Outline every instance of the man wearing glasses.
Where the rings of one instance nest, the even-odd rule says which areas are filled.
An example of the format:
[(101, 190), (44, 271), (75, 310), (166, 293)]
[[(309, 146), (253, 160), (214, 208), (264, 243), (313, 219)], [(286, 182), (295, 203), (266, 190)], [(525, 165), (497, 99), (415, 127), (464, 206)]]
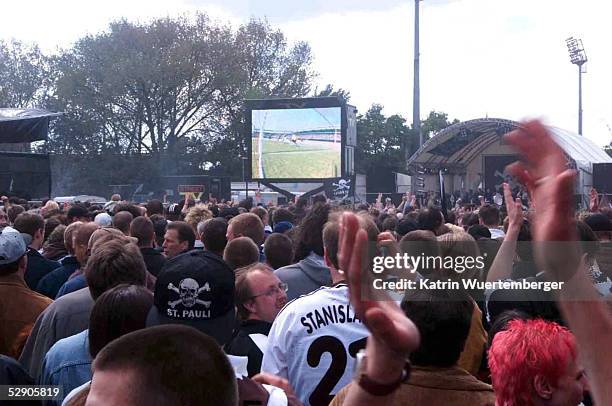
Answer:
[(226, 346), (225, 350), (227, 354), (248, 357), (247, 371), (250, 378), (260, 372), (262, 359), (267, 346), (267, 337), (273, 322), (279, 312), (287, 302), (287, 285), (281, 282), (266, 265), (259, 263), (240, 270), (236, 274), (235, 294), (238, 316), (242, 322), (235, 331), (231, 340)]

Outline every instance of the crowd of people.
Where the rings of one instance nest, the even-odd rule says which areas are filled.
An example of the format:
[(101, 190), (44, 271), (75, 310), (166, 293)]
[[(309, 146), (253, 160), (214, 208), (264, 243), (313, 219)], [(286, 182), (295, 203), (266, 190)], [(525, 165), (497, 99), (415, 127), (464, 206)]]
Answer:
[[(187, 199), (171, 207), (155, 200), (142, 204), (129, 203), (116, 194), (106, 205), (84, 204), (61, 205), (50, 199), (37, 208), (20, 199), (3, 197), (0, 215), (0, 385), (58, 385), (62, 394), (29, 404), (62, 405), (422, 405), (519, 406), (612, 404), (610, 352), (605, 343), (612, 335), (612, 320), (606, 303), (612, 290), (612, 210), (600, 206), (594, 192), (589, 210), (574, 212), (572, 171), (566, 169), (563, 153), (539, 122), (529, 122), (506, 138), (525, 158), (509, 168), (524, 187), (517, 191), (505, 184), (499, 196), (474, 200), (472, 195), (458, 197), (450, 210), (419, 203), (415, 196), (407, 195), (398, 207), (380, 197), (375, 203), (344, 207), (319, 195), (283, 206), (263, 205), (249, 199), (236, 203)], [(439, 266), (406, 273), (411, 281), (556, 281), (564, 288), (554, 291), (513, 288), (459, 289), (428, 289), (423, 283), (400, 292), (374, 289), (373, 257), (406, 254), (446, 258), (483, 257), (483, 265), (466, 271)], [(391, 269), (385, 281), (398, 281), (398, 270)]]

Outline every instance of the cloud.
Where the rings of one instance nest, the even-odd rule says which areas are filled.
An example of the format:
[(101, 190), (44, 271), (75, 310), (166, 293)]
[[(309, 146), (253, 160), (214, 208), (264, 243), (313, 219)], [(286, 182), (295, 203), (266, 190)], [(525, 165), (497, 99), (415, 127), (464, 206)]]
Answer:
[(59, 47), (66, 47), (84, 35), (91, 34), (105, 30), (111, 21), (123, 18), (133, 21), (146, 22), (158, 17), (188, 15), (198, 11), (205, 12), (216, 21), (238, 25), (242, 20), (221, 6), (213, 4), (196, 6), (187, 0), (115, 0), (93, 1), (57, 0), (55, 1), (29, 1), (29, 7), (23, 2), (8, 1), (2, 4), (2, 12), (0, 16), (0, 38), (4, 39), (15, 38), (22, 41), (35, 42), (45, 51), (54, 51)]
[[(426, 0), (421, 3), (421, 110), (423, 118), (432, 109), (445, 111), (453, 118), (464, 120), (488, 116), (519, 120), (525, 117), (543, 117), (552, 125), (577, 131), (577, 68), (569, 62), (564, 39), (572, 35), (583, 39), (589, 59), (584, 77), (584, 134), (601, 146), (612, 141), (612, 105), (607, 101), (612, 89), (612, 57), (608, 43), (612, 33), (609, 17), (612, 13), (612, 4), (603, 0), (580, 2), (565, 0)], [(379, 9), (352, 7), (325, 6), (326, 2), (318, 0), (319, 14), (309, 8), (307, 16), (299, 16), (299, 8), (278, 25), (292, 41), (306, 40), (312, 46), (320, 88), (327, 83), (350, 90), (354, 103), (362, 113), (374, 102), (384, 104), (386, 114), (400, 113), (411, 122), (412, 112), (413, 37), (413, 3), (390, 0), (376, 4)], [(275, 15), (274, 23), (284, 15), (275, 9), (279, 1), (257, 2), (257, 7), (248, 0), (202, 0), (165, 0), (93, 1), (58, 0), (54, 1), (6, 2), (0, 15), (0, 38), (15, 38), (38, 43), (47, 52), (59, 46), (66, 46), (85, 34), (106, 29), (110, 21), (123, 17), (131, 20), (146, 21), (153, 18), (205, 11), (215, 19), (236, 26), (252, 16)]]
[[(577, 121), (577, 68), (570, 64), (564, 38), (574, 35), (583, 39), (590, 61), (587, 65), (588, 72), (584, 77), (584, 133), (600, 145), (608, 144), (612, 139), (605, 122), (612, 124), (612, 109), (606, 100), (612, 86), (612, 60), (607, 42), (612, 36), (612, 30), (607, 19), (612, 7), (604, 2), (584, 2), (578, 8), (575, 2), (541, 0), (536, 2), (524, 0), (506, 1), (467, 0), (449, 2), (421, 3), (421, 116), (433, 109), (445, 111), (451, 116), (464, 120), (488, 116), (519, 120), (526, 117), (542, 117), (552, 125), (576, 131)], [(383, 103), (388, 114), (400, 113), (411, 121), (412, 113), (412, 97), (414, 8), (412, 2), (391, 9), (369, 12), (329, 13), (303, 20), (289, 22), (281, 26), (291, 39), (308, 41), (312, 45), (320, 86), (327, 82), (350, 90), (355, 104), (362, 113), (374, 102)]]

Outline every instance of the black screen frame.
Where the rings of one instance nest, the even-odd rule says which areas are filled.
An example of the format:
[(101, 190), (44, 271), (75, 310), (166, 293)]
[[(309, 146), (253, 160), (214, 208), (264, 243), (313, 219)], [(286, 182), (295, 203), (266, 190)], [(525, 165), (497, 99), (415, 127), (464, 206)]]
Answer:
[[(332, 179), (342, 178), (346, 177), (345, 160), (345, 153), (347, 126), (347, 120), (346, 103), (341, 97), (315, 97), (311, 98), (294, 98), (272, 99), (252, 99), (246, 100), (244, 105), (245, 123), (244, 139), (247, 147), (247, 168), (245, 168), (245, 176), (247, 180), (270, 183), (320, 183)], [(312, 108), (328, 108), (330, 107), (336, 107), (340, 108), (341, 114), (341, 151), (340, 176), (324, 178), (254, 178), (252, 171), (252, 110), (259, 110), (305, 109)]]

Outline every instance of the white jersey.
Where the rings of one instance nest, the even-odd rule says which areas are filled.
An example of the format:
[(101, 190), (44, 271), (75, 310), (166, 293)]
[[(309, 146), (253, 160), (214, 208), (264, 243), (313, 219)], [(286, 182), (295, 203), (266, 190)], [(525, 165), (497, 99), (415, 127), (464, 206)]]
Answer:
[(287, 304), (274, 321), (268, 337), (267, 349), (263, 357), (261, 370), (287, 379), (294, 389), (300, 400), (306, 405), (318, 406), (327, 405), (338, 391), (351, 382), (358, 351), (365, 347), (368, 332), (366, 328), (356, 316), (349, 302), (349, 293), (347, 285), (342, 283), (331, 287), (323, 287), (307, 295), (302, 296)]

